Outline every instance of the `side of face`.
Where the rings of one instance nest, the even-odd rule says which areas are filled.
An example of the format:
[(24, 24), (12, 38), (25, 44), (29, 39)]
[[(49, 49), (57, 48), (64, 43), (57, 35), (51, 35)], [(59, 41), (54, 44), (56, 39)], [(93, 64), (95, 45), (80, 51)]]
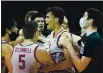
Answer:
[(36, 17), (34, 21), (38, 24), (38, 29), (36, 30), (41, 31), (45, 30), (44, 29), (45, 21), (44, 23), (44, 18), (42, 17)]
[(89, 27), (90, 25), (90, 23), (88, 17), (88, 13), (86, 11), (83, 16), (80, 20), (80, 27), (83, 29), (85, 29)]
[(52, 30), (53, 30), (53, 29), (55, 26), (55, 18), (53, 14), (51, 13), (53, 12), (48, 12), (46, 16), (46, 19), (45, 20), (47, 25), (47, 29)]
[(62, 28), (68, 31), (69, 31), (68, 22), (67, 18), (64, 16), (63, 23), (61, 26), (62, 26)]
[(16, 26), (12, 26), (12, 28), (10, 30), (6, 29), (7, 34), (8, 32), (9, 38), (11, 41), (15, 41), (18, 36), (17, 32), (18, 34), (18, 28)]
[(9, 31), (9, 36), (11, 40), (12, 41), (16, 40), (16, 39), (18, 36), (18, 30), (17, 23), (15, 21), (14, 24), (10, 30)]

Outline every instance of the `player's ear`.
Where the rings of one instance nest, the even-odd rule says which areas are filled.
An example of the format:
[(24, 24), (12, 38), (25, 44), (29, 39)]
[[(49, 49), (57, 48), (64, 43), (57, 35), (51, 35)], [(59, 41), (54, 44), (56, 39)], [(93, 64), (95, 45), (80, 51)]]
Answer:
[(90, 24), (93, 23), (93, 19), (89, 19), (89, 22)]
[(56, 22), (60, 21), (59, 20), (56, 16), (55, 21)]

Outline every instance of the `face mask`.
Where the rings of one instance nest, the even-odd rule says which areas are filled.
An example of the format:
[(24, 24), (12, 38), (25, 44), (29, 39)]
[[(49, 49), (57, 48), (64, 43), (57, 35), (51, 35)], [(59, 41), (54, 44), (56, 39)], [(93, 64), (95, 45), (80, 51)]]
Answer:
[(11, 34), (9, 34), (9, 36), (11, 40), (11, 41), (15, 41), (18, 36), (19, 35), (14, 32), (11, 32)]
[(84, 19), (82, 17), (79, 22), (80, 27), (83, 28), (84, 28), (85, 24), (84, 26)]

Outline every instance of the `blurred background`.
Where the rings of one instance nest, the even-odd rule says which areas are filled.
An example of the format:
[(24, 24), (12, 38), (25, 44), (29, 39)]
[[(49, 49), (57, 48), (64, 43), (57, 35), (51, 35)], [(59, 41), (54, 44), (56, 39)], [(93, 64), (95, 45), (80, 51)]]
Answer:
[[(6, 18), (12, 18), (16, 20), (18, 24), (18, 28), (20, 29), (24, 24), (24, 18), (27, 12), (31, 10), (37, 10), (41, 12), (45, 15), (46, 15), (46, 9), (51, 6), (58, 6), (62, 7), (65, 11), (65, 14), (68, 19), (68, 23), (70, 30), (70, 32), (75, 34), (80, 35), (80, 33), (81, 29), (80, 31), (79, 21), (83, 14), (86, 10), (88, 8), (96, 8), (100, 10), (102, 13), (103, 9), (103, 1), (1, 1), (1, 19)], [(103, 38), (103, 23), (98, 29), (98, 31)], [(51, 32), (49, 30), (47, 33), (47, 29), (44, 30), (44, 35), (48, 36), (47, 35)], [(46, 24), (45, 27), (46, 28)]]

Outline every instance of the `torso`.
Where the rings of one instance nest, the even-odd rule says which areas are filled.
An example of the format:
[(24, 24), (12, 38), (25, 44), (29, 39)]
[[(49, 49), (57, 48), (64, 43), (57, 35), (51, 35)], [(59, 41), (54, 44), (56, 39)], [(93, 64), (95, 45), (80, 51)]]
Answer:
[(11, 61), (13, 68), (13, 73), (30, 73), (34, 72), (35, 73), (37, 71), (36, 68), (36, 59), (34, 53), (36, 52), (37, 46), (36, 44), (27, 45), (25, 46), (18, 44), (18, 45), (14, 47), (16, 48), (14, 48), (12, 56)]
[(103, 45), (103, 41), (97, 32), (95, 32), (93, 33), (88, 36), (84, 36), (81, 41), (80, 57), (81, 58), (83, 56), (89, 57), (92, 58), (92, 59), (88, 65), (88, 67), (81, 73), (101, 73), (102, 69), (102, 58), (100, 56), (102, 55)]
[(57, 48), (65, 50), (64, 51), (64, 55), (66, 59), (59, 64), (56, 64), (52, 66), (48, 67), (47, 66), (47, 70), (51, 71), (56, 70), (62, 70), (66, 69), (71, 68), (73, 64), (69, 55), (69, 51), (68, 53), (67, 49), (61, 48), (58, 47), (58, 44), (57, 44), (61, 34), (64, 32), (68, 32), (65, 30), (61, 30), (54, 38), (53, 36), (53, 32), (51, 33), (49, 37), (50, 37), (51, 41), (50, 39), (50, 44), (49, 49), (53, 49), (51, 50), (55, 49), (59, 49)]

